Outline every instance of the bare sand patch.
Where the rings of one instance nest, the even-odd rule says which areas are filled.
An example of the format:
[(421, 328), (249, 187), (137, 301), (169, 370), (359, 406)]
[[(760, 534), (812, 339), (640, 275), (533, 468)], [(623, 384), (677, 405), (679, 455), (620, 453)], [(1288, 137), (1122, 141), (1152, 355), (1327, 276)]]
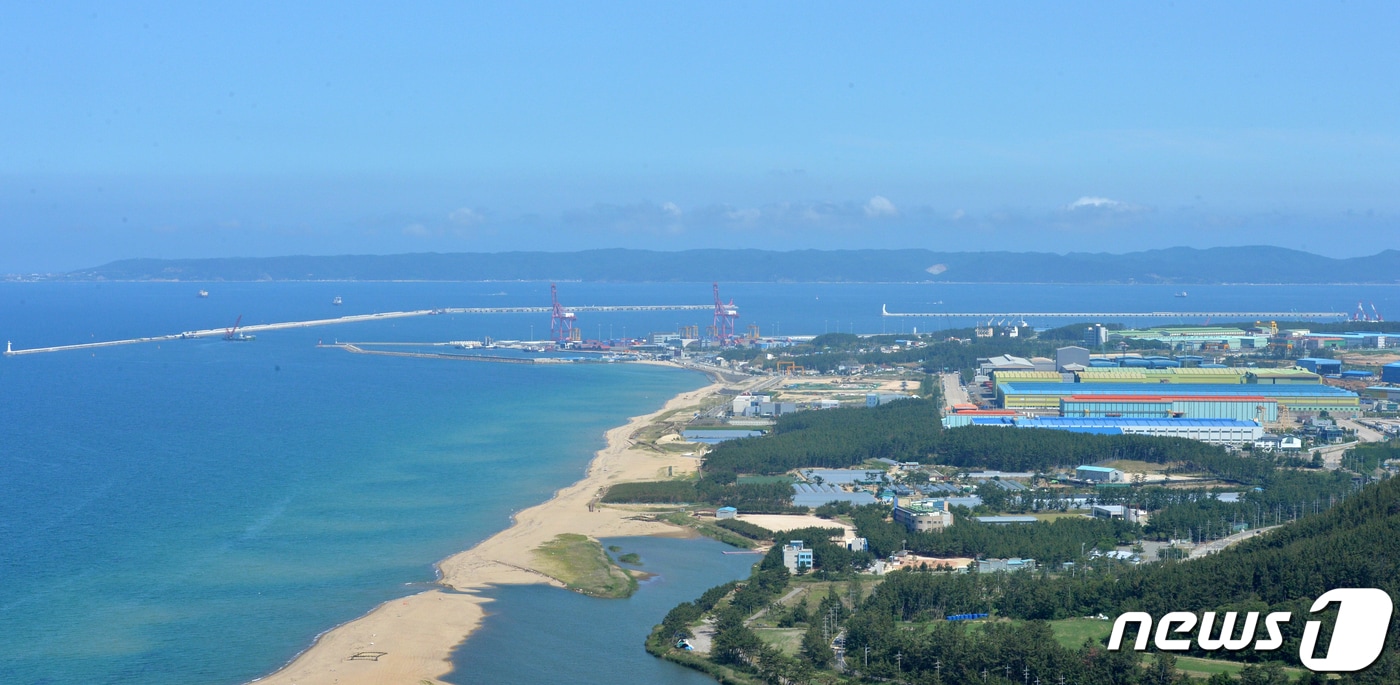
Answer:
[(854, 536), (854, 528), (849, 525), (836, 520), (824, 519), (816, 516), (808, 515), (745, 514), (744, 514), (735, 517), (739, 520), (777, 532), (784, 532), (797, 529), (814, 527), (825, 528), (839, 527), (845, 530), (848, 536)]

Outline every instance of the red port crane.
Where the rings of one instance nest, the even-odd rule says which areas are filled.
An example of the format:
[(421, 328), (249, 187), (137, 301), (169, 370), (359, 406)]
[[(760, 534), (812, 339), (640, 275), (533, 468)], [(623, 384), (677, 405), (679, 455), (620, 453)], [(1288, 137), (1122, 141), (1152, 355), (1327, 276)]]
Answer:
[(552, 339), (557, 343), (570, 342), (573, 338), (576, 321), (576, 316), (574, 312), (566, 311), (561, 305), (557, 296), (557, 284), (551, 284), (552, 311), (551, 328)]
[(237, 331), (241, 323), (241, 313), (237, 319), (233, 327), (226, 329), (226, 332), (224, 336), (224, 340), (237, 340)]
[(726, 346), (734, 343), (736, 321), (739, 317), (738, 310), (732, 299), (729, 303), (724, 304), (720, 296), (719, 286), (717, 282), (713, 284), (714, 306), (715, 304), (713, 328), (715, 337), (720, 346)]

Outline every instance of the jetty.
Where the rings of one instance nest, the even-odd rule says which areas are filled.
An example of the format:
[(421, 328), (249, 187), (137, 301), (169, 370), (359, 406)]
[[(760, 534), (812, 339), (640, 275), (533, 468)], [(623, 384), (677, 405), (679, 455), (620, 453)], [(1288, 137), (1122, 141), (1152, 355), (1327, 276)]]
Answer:
[[(238, 330), (246, 334), (277, 330), (369, 322), (412, 317), (451, 314), (519, 314), (552, 313), (552, 307), (497, 307), (493, 308), (445, 308), (352, 315), (333, 318), (261, 324), (242, 325)], [(13, 349), (12, 343), (7, 341), (4, 356), (12, 356), (91, 349), (135, 344), (215, 337), (224, 337), (228, 332), (227, 328), (186, 331), (180, 333), (127, 339), (21, 349)], [(607, 305), (575, 307), (570, 311), (581, 312), (683, 311), (712, 310), (714, 305)]]

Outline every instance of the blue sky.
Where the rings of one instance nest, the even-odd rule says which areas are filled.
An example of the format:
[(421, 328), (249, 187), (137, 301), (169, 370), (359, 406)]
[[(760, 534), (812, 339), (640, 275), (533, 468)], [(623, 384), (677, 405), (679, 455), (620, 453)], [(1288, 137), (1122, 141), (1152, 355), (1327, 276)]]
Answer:
[(326, 3), (10, 3), (0, 14), (0, 183), (0, 272), (75, 269), (119, 258), (635, 247), (891, 248), (1125, 251), (1179, 245), (1273, 244), (1343, 257), (1400, 247), (1400, 8), (1395, 3), (1028, 3), (975, 7), (909, 4), (743, 3), (414, 3), (408, 8)]

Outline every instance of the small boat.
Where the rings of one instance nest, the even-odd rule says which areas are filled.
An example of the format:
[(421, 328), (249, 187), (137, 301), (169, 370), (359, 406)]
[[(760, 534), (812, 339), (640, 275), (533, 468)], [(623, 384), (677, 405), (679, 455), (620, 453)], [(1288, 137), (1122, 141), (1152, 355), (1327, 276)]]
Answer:
[(209, 296), (209, 292), (201, 288), (197, 293), (197, 297), (202, 298), (206, 298)]
[(341, 296), (337, 296), (333, 298), (332, 303), (335, 306), (340, 306), (343, 302)]
[(1175, 293), (1174, 297), (1179, 298), (1184, 298), (1188, 297), (1188, 293), (1185, 291), (1182, 291)]

